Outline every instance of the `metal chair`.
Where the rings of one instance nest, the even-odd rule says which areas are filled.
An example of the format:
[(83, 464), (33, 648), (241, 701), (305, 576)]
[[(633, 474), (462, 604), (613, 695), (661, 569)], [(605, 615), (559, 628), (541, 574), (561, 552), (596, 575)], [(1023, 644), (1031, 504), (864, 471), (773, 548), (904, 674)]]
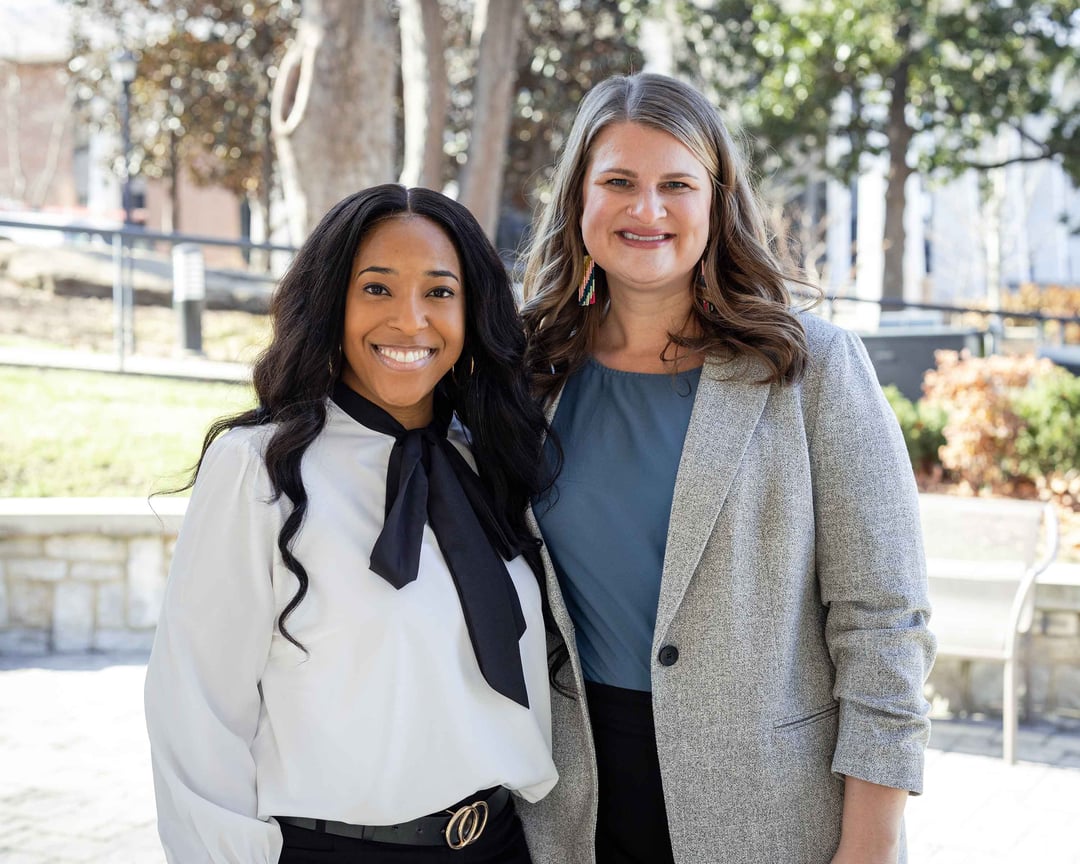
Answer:
[(923, 494), (920, 503), (932, 612), (930, 627), (938, 638), (938, 656), (1003, 663), (1003, 756), (1008, 765), (1016, 762), (1018, 671), (1017, 666), (1020, 637), (1031, 629), (1034, 613), (1036, 579), (1057, 556), (1058, 526), (1054, 506), (1040, 502), (1009, 499), (968, 498)]

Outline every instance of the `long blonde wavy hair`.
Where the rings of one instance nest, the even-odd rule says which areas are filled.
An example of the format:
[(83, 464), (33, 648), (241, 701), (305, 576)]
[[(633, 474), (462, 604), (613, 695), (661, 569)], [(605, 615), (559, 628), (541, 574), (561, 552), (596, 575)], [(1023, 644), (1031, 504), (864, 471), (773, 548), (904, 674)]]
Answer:
[(715, 108), (692, 86), (662, 75), (643, 73), (609, 78), (592, 89), (582, 101), (554, 174), (551, 200), (542, 211), (527, 254), (524, 276), (525, 305), (523, 311), (528, 341), (527, 362), (537, 396), (546, 400), (554, 395), (591, 352), (609, 299), (603, 275), (597, 279), (597, 303), (586, 307), (577, 305), (577, 289), (584, 275), (585, 250), (581, 230), (584, 184), (594, 140), (606, 126), (628, 121), (668, 132), (688, 148), (708, 170), (713, 190), (708, 242), (703, 258), (703, 280), (695, 281), (691, 317), (682, 333), (669, 333), (669, 347), (674, 346), (716, 357), (750, 355), (762, 360), (767, 370), (765, 381), (789, 383), (798, 379), (804, 370), (807, 351), (805, 333), (791, 305), (788, 281), (806, 282), (793, 269), (785, 267), (774, 236), (770, 233), (741, 155)]

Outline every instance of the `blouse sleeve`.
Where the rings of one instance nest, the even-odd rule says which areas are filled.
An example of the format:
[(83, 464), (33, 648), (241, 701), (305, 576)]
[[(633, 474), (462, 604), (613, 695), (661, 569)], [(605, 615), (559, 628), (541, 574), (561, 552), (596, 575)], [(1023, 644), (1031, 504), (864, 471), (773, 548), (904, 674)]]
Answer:
[(816, 417), (812, 425), (811, 454), (815, 501), (817, 569), (823, 602), (827, 605), (826, 638), (836, 671), (835, 694), (840, 703), (839, 733), (832, 767), (836, 773), (915, 792), (921, 792), (924, 752), (930, 731), (923, 686), (933, 660), (935, 641), (928, 628), (929, 608), (917, 494), (912, 471), (898, 424), (882, 393), (864, 347), (856, 335), (840, 330), (828, 346), (818, 382)]
[(160, 837), (170, 864), (275, 864), (280, 856), (281, 836), (276, 823), (257, 818), (256, 769), (251, 750), (260, 715), (260, 678), (268, 656), (274, 624), (275, 606), (271, 580), (279, 518), (264, 465), (248, 434), (234, 432), (217, 439), (206, 452), (178, 538), (145, 683), (145, 707), (151, 750)]

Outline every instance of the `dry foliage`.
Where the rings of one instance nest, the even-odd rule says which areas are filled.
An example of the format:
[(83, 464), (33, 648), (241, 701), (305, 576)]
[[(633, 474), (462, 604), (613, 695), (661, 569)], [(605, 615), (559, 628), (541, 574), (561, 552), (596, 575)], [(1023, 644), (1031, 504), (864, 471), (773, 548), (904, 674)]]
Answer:
[[(1038, 312), (1049, 315), (1057, 315), (1065, 317), (1080, 317), (1080, 288), (1057, 285), (1038, 285), (1031, 283), (1023, 283), (1015, 293), (1006, 293), (1002, 299), (1002, 305), (1005, 310), (1020, 312)], [(1080, 323), (1065, 323), (1064, 342), (1072, 344), (1080, 344)], [(1058, 322), (1045, 322), (1044, 336), (1052, 340), (1057, 339), (1062, 325)]]
[(986, 358), (973, 358), (967, 352), (939, 351), (935, 354), (937, 368), (926, 373), (923, 385), (925, 401), (946, 410), (948, 417), (944, 430), (946, 442), (938, 451), (944, 469), (967, 480), (975, 489), (1011, 481), (1007, 466), (1014, 461), (1015, 438), (1024, 423), (1012, 409), (1012, 401), (1017, 391), (1027, 386), (1035, 376), (1049, 373), (1053, 368), (1051, 361), (1027, 356), (992, 355)]

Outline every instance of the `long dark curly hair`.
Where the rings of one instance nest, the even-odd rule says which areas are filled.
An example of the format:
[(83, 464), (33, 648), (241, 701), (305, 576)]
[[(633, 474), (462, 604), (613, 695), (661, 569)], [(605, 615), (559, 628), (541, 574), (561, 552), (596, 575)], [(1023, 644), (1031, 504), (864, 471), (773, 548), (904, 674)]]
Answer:
[(310, 577), (290, 547), (306, 516), (308, 497), (301, 471), (302, 456), (326, 423), (328, 397), (339, 376), (345, 305), (354, 256), (362, 239), (383, 220), (409, 215), (424, 217), (439, 226), (453, 242), (461, 263), (466, 291), (466, 333), (458, 368), (473, 370), (456, 381), (449, 372), (438, 385), (469, 432), (480, 478), (498, 511), (504, 514), (546, 597), (539, 543), (527, 526), (525, 511), (529, 500), (546, 486), (540, 445), (547, 427), (542, 411), (530, 394), (524, 367), (525, 340), (506, 269), (469, 210), (434, 190), (385, 184), (354, 193), (334, 206), (311, 232), (274, 294), (271, 309), (273, 332), (271, 343), (253, 366), (253, 383), (257, 398), (256, 408), (217, 420), (209, 428), (189, 486), (193, 484), (209, 445), (222, 433), (233, 428), (275, 424), (263, 456), (276, 500), (284, 495), (293, 506), (278, 535), (276, 544), (286, 566), (298, 578), (298, 589), (278, 618), (278, 628), (286, 639), (303, 648), (287, 631), (285, 621), (306, 595)]

